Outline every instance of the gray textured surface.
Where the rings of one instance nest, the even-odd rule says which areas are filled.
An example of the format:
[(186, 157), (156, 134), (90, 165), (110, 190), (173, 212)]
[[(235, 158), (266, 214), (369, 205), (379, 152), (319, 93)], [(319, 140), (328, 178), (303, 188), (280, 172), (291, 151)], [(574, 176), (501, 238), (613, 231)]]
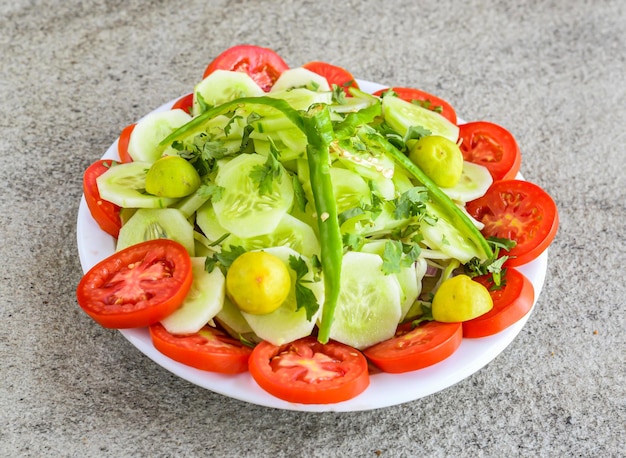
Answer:
[[(626, 247), (626, 154), (626, 6), (622, 0), (509, 2), (465, 1), (266, 1), (58, 1), (16, 0), (0, 5), (0, 136), (0, 218), (2, 271), (0, 285), (0, 456), (505, 456), (624, 456), (626, 422), (624, 372), (626, 290), (622, 276)], [(534, 314), (515, 342), (487, 367), (457, 385), (419, 401), (371, 412), (311, 414), (287, 412), (245, 404), (191, 385), (152, 363), (116, 332), (101, 329), (78, 310), (73, 291), (82, 274), (77, 255), (75, 227), (82, 171), (111, 145), (122, 127), (163, 103), (188, 92), (212, 58), (227, 47), (244, 42), (273, 47), (294, 67), (309, 60), (325, 60), (349, 68), (357, 77), (387, 84), (417, 86), (448, 99), (466, 120), (487, 119), (510, 128), (523, 150), (522, 173), (548, 190), (559, 205), (562, 225), (550, 255), (547, 281)]]

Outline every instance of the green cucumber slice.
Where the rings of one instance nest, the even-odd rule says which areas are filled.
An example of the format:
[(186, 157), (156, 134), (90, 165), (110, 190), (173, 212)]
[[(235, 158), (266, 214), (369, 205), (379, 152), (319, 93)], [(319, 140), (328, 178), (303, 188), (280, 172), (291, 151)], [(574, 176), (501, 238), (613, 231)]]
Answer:
[(466, 161), (464, 161), (462, 175), (456, 186), (447, 188), (441, 187), (441, 190), (449, 196), (452, 200), (460, 202), (468, 202), (483, 196), (487, 191), (493, 182), (493, 178), (486, 167)]
[(218, 221), (228, 232), (242, 238), (247, 238), (270, 233), (275, 230), (283, 215), (287, 213), (293, 204), (294, 194), (292, 181), (284, 170), (278, 178), (274, 178), (271, 183), (271, 193), (261, 193), (258, 184), (251, 177), (251, 171), (263, 168), (267, 158), (257, 154), (242, 154), (220, 166), (215, 180), (216, 184), (224, 189), (220, 200), (212, 204)]
[(153, 163), (165, 154), (177, 154), (171, 147), (166, 148), (160, 145), (160, 142), (177, 129), (191, 120), (191, 116), (182, 109), (174, 109), (165, 111), (151, 113), (138, 121), (131, 134), (128, 146), (128, 152), (133, 161)]
[[(330, 173), (338, 213), (360, 206), (371, 204), (371, 191), (367, 183), (363, 177), (357, 173), (347, 169), (338, 167), (330, 167)], [(298, 160), (298, 177), (302, 184), (303, 189), (308, 200), (313, 202), (313, 198), (310, 178), (307, 160)]]
[(195, 255), (194, 242), (193, 227), (186, 218), (183, 213), (176, 209), (170, 208), (163, 209), (138, 209), (120, 230), (117, 242), (116, 250), (118, 251), (135, 244), (145, 241), (163, 238), (177, 241), (183, 245), (192, 257)]
[(241, 246), (247, 251), (251, 251), (273, 247), (286, 246), (309, 258), (315, 255), (320, 256), (320, 245), (317, 237), (312, 227), (289, 214), (284, 214), (275, 230), (271, 233), (248, 238), (243, 238), (233, 235), (226, 238), (222, 244), (225, 247)]
[[(424, 259), (419, 258), (413, 265), (401, 268), (399, 272), (391, 275), (396, 275), (401, 291), (401, 319), (403, 319), (421, 292), (421, 281), (426, 269), (426, 263)], [(361, 251), (364, 252), (378, 254), (380, 257), (384, 252), (386, 240), (376, 240), (368, 243), (364, 245)], [(424, 272), (422, 274), (422, 266)]]
[(309, 259), (288, 247), (274, 247), (263, 250), (274, 255), (283, 261), (288, 268), (292, 279), (292, 285), (288, 296), (281, 306), (272, 313), (261, 315), (254, 315), (241, 312), (244, 317), (256, 335), (265, 340), (275, 345), (281, 345), (311, 334), (321, 310), (321, 305), (310, 321), (307, 318), (305, 308), (296, 310), (297, 306), (295, 292), (296, 274), (289, 265), (289, 256), (302, 257), (310, 271), (302, 279), (312, 283), (304, 283), (314, 294), (319, 304), (323, 304), (323, 281), (314, 281), (313, 269)]
[(205, 258), (201, 257), (191, 258), (193, 279), (192, 285), (181, 307), (160, 322), (170, 334), (191, 334), (197, 332), (213, 318), (222, 309), (225, 295), (225, 277), (220, 269), (214, 269), (210, 274), (204, 269)]
[(206, 201), (196, 212), (196, 217), (195, 221), (197, 225), (202, 231), (209, 241), (214, 242), (220, 239), (226, 235), (228, 231), (222, 227), (218, 221), (214, 210), (212, 201)]
[(116, 165), (111, 167), (104, 173), (97, 178), (97, 186), (101, 197), (106, 200), (124, 208), (165, 208), (175, 203), (178, 199), (155, 196), (145, 192), (145, 188), (146, 176), (151, 164), (147, 162), (131, 162)]
[(263, 90), (248, 74), (244, 72), (224, 70), (219, 69), (213, 72), (196, 85), (194, 89), (194, 98), (192, 108), (192, 112), (197, 116), (201, 111), (200, 96), (206, 105), (213, 107), (237, 99), (245, 97), (259, 97), (265, 94)]
[(465, 264), (471, 259), (476, 256), (477, 247), (471, 239), (464, 237), (460, 230), (448, 222), (444, 213), (439, 204), (432, 202), (426, 202), (427, 212), (437, 219), (432, 225), (424, 221), (420, 226), (420, 231), (424, 238), (424, 243), (431, 249), (440, 251), (446, 254), (451, 258), (456, 259)]
[(303, 67), (298, 67), (285, 70), (276, 81), (269, 92), (270, 95), (275, 92), (297, 88), (306, 88), (312, 91), (330, 91), (331, 89), (326, 78)]
[(389, 126), (404, 136), (410, 127), (421, 127), (427, 129), (434, 135), (439, 135), (447, 138), (456, 143), (459, 135), (459, 127), (448, 120), (440, 114), (428, 109), (404, 100), (390, 93), (382, 97), (383, 116)]
[(340, 292), (330, 331), (330, 338), (359, 349), (363, 349), (389, 338), (395, 334), (396, 328), (401, 317), (401, 292), (397, 277), (393, 275), (385, 275), (381, 269), (383, 261), (381, 257), (375, 254), (359, 252), (349, 252), (344, 255), (342, 263)]
[(332, 92), (319, 92), (307, 89), (308, 88), (297, 88), (270, 92), (266, 94), (268, 97), (285, 100), (293, 109), (305, 111), (311, 106), (318, 103), (330, 105), (332, 102)]
[(227, 332), (230, 336), (236, 339), (240, 339), (242, 337), (252, 342), (257, 342), (262, 341), (254, 333), (252, 329), (242, 314), (239, 308), (231, 302), (227, 295), (226, 294), (222, 308), (215, 317), (215, 319)]

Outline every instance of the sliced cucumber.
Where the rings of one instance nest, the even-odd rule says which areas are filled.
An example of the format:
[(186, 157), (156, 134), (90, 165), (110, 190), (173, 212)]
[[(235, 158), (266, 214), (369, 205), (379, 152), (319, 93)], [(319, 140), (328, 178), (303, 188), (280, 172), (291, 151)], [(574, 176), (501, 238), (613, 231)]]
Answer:
[[(292, 279), (291, 289), (287, 298), (280, 307), (271, 313), (263, 315), (254, 315), (243, 312), (241, 313), (257, 336), (275, 345), (280, 345), (310, 335), (315, 325), (320, 312), (323, 301), (323, 282), (319, 281), (315, 282), (312, 267), (309, 260), (295, 251), (287, 247), (276, 247), (263, 250), (274, 255), (283, 261), (288, 268)], [(321, 307), (311, 320), (307, 319), (305, 308), (296, 310), (297, 306), (295, 291), (296, 274), (289, 265), (289, 256), (301, 257), (307, 264), (309, 271), (302, 280), (312, 282), (304, 284), (312, 291)]]
[(253, 342), (257, 342), (262, 340), (255, 335), (252, 329), (242, 314), (239, 308), (231, 302), (227, 295), (226, 294), (222, 308), (215, 317), (215, 319), (228, 333), (232, 337), (236, 339), (243, 337)]
[(181, 199), (171, 206), (172, 208), (176, 208), (180, 210), (188, 219), (190, 217), (210, 198), (200, 189), (190, 195)]
[(331, 89), (326, 78), (303, 67), (298, 67), (285, 70), (276, 81), (272, 87), (270, 94), (279, 91), (287, 90), (295, 88), (306, 88), (312, 91), (330, 91)]
[(229, 101), (244, 97), (259, 97), (265, 94), (261, 87), (245, 72), (222, 70), (216, 70), (196, 85), (194, 92), (194, 98), (192, 108), (193, 115), (198, 115), (201, 111), (200, 97), (208, 106), (217, 106)]
[(434, 135), (439, 135), (447, 138), (454, 142), (457, 141), (459, 134), (459, 128), (443, 116), (436, 112), (404, 100), (389, 93), (382, 98), (383, 114), (385, 120), (391, 128), (395, 130), (404, 136), (410, 127), (421, 127), (427, 129)]
[(270, 233), (275, 230), (283, 215), (287, 213), (293, 204), (294, 194), (292, 180), (283, 170), (280, 177), (272, 179), (271, 192), (267, 194), (260, 192), (258, 183), (251, 178), (251, 172), (265, 166), (266, 158), (258, 154), (242, 154), (220, 166), (215, 180), (216, 184), (224, 189), (220, 200), (212, 204), (218, 221), (227, 231), (241, 238), (246, 238)]
[[(401, 291), (401, 319), (404, 317), (417, 298), (421, 291), (421, 279), (423, 275), (418, 276), (417, 271), (419, 263), (421, 269), (421, 265), (420, 261), (425, 265), (425, 261), (419, 258), (416, 263), (406, 267), (402, 267), (399, 272), (394, 274), (398, 280)], [(387, 239), (382, 240), (378, 240), (365, 244), (362, 249), (363, 252), (378, 254), (380, 257), (383, 253)]]
[(181, 109), (174, 109), (165, 111), (151, 113), (138, 121), (131, 134), (128, 146), (128, 153), (134, 161), (152, 163), (165, 154), (175, 154), (175, 150), (170, 147), (166, 148), (158, 144), (175, 130), (188, 122), (192, 119), (190, 115)]
[(445, 214), (438, 205), (432, 202), (427, 202), (426, 207), (428, 213), (436, 218), (436, 222), (431, 225), (424, 221), (420, 227), (420, 231), (424, 238), (424, 242), (429, 248), (440, 251), (446, 254), (451, 258), (459, 260), (462, 263), (466, 263), (475, 256), (477, 248), (473, 242), (469, 239), (464, 237), (462, 233), (454, 226), (447, 221)]
[(97, 184), (99, 193), (102, 198), (119, 206), (125, 208), (165, 208), (175, 203), (178, 199), (154, 196), (145, 192), (145, 188), (146, 176), (151, 164), (147, 162), (132, 162), (115, 165), (111, 167), (104, 173), (97, 178)]
[[(334, 194), (337, 204), (337, 211), (340, 213), (349, 209), (369, 204), (371, 204), (371, 191), (365, 179), (357, 173), (347, 169), (339, 167), (331, 167), (330, 172)], [(309, 201), (313, 203), (313, 197), (309, 175), (308, 164), (306, 160), (298, 160), (298, 177), (302, 184), (303, 189)]]
[(307, 89), (308, 88), (295, 88), (291, 89), (271, 92), (267, 93), (267, 96), (274, 98), (285, 100), (293, 109), (306, 111), (311, 105), (318, 103), (330, 105), (332, 102), (332, 92), (319, 92)]
[(223, 307), (225, 292), (225, 277), (220, 269), (214, 269), (210, 274), (204, 269), (205, 258), (195, 257), (191, 259), (193, 279), (192, 285), (181, 307), (160, 322), (171, 334), (191, 334), (196, 332), (209, 322)]
[(271, 233), (248, 238), (243, 238), (231, 235), (224, 240), (222, 246), (241, 246), (247, 251), (257, 250), (266, 248), (284, 246), (291, 248), (309, 258), (315, 255), (320, 255), (320, 245), (316, 235), (312, 227), (289, 214), (284, 214), (275, 230)]
[(203, 204), (196, 212), (196, 223), (210, 242), (214, 242), (220, 239), (229, 232), (221, 226), (216, 217), (212, 202), (208, 201)]
[(382, 271), (382, 258), (375, 254), (356, 252), (349, 252), (344, 255), (342, 264), (340, 293), (330, 332), (330, 338), (359, 349), (363, 349), (394, 336), (401, 315), (401, 292), (397, 278), (393, 275), (385, 275)]
[(489, 188), (493, 182), (493, 178), (486, 167), (466, 161), (464, 161), (462, 175), (457, 185), (450, 188), (446, 188), (442, 187), (441, 190), (449, 196), (453, 200), (460, 202), (468, 202), (483, 196)]
[(117, 251), (144, 241), (152, 240), (162, 238), (174, 240), (182, 244), (187, 250), (191, 257), (195, 256), (193, 227), (186, 218), (183, 213), (176, 209), (170, 208), (163, 209), (139, 209), (134, 214), (120, 230), (116, 248)]

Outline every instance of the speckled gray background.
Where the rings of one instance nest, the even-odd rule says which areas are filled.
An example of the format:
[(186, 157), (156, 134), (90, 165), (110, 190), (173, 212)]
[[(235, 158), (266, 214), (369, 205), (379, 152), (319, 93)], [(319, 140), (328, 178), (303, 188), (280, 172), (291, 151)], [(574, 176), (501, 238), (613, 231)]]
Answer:
[[(283, 457), (514, 456), (624, 456), (626, 424), (624, 374), (626, 288), (624, 282), (626, 195), (626, 4), (622, 0), (484, 1), (264, 1), (14, 0), (0, 5), (0, 222), (2, 267), (0, 277), (0, 456), (252, 456)], [(523, 150), (522, 174), (547, 189), (560, 207), (561, 227), (550, 253), (547, 281), (534, 313), (516, 340), (491, 364), (455, 386), (418, 401), (370, 412), (317, 414), (281, 411), (242, 403), (191, 385), (152, 363), (117, 332), (100, 329), (78, 309), (73, 292), (82, 274), (77, 255), (75, 226), (83, 170), (106, 150), (123, 127), (161, 104), (190, 91), (211, 59), (230, 46), (244, 42), (273, 47), (293, 66), (312, 60), (324, 60), (349, 68), (356, 77), (386, 84), (416, 86), (444, 97), (465, 120), (487, 119), (511, 129)]]

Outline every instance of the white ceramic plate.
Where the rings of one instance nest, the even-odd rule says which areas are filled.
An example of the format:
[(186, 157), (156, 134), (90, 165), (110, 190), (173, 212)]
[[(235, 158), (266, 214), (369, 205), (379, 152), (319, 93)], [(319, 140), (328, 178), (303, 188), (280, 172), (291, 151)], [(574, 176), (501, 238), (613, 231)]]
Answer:
[[(176, 375), (197, 385), (223, 395), (243, 401), (264, 406), (282, 409), (304, 411), (361, 411), (391, 406), (416, 400), (442, 390), (468, 377), (485, 366), (503, 351), (515, 338), (524, 326), (533, 310), (519, 321), (496, 335), (477, 339), (464, 339), (456, 352), (446, 360), (424, 369), (403, 374), (380, 373), (371, 375), (370, 386), (358, 396), (348, 401), (329, 405), (315, 405), (297, 404), (283, 401), (269, 394), (259, 387), (248, 373), (232, 376), (203, 371), (179, 363), (163, 355), (153, 347), (147, 328), (124, 330), (120, 331), (135, 347), (158, 364)], [(81, 265), (84, 272), (115, 251), (115, 240), (100, 229), (91, 216), (83, 196), (80, 203), (77, 221), (77, 243)], [(535, 304), (540, 294), (545, 279), (548, 255), (547, 251), (534, 261), (518, 268), (533, 284), (535, 291)], [(384, 87), (378, 84), (359, 80), (362, 91), (373, 92)], [(103, 158), (118, 159), (117, 141), (109, 147)], [(156, 111), (170, 109), (173, 101), (159, 107)]]

